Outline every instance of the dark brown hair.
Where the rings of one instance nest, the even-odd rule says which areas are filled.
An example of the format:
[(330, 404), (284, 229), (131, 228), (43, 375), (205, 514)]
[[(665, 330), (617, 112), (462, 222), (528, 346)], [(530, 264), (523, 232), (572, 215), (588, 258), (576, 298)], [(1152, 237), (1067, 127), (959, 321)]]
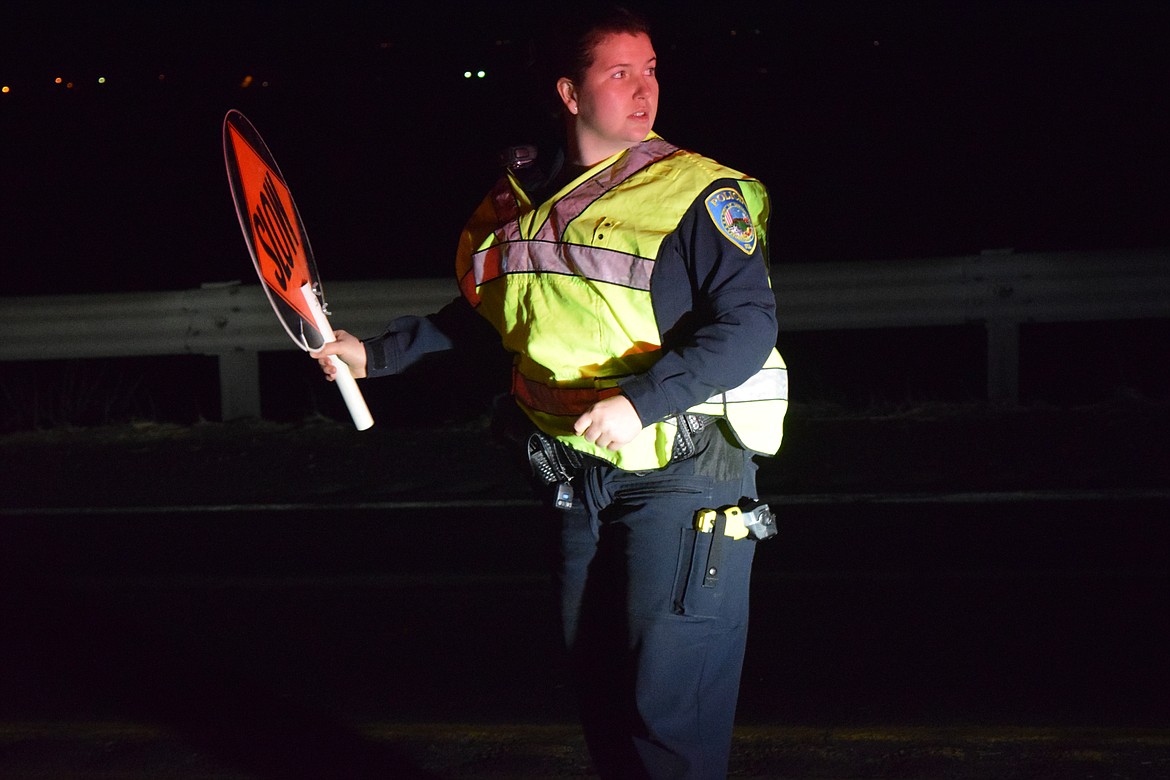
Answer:
[(547, 74), (552, 82), (564, 76), (578, 84), (593, 62), (595, 47), (607, 36), (620, 33), (650, 35), (649, 22), (644, 16), (624, 6), (605, 4), (597, 5), (587, 4), (583, 9), (571, 12), (564, 19), (565, 24), (559, 24), (556, 34), (550, 36), (549, 67)]

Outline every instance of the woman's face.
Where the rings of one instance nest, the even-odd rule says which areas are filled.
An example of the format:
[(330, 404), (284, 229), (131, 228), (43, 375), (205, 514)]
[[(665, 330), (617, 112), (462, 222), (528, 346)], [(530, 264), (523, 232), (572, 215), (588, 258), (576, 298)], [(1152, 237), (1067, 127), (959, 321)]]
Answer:
[(578, 84), (564, 77), (557, 82), (558, 91), (567, 109), (576, 119), (570, 123), (570, 135), (578, 154), (578, 163), (592, 165), (643, 140), (653, 127), (657, 111), (658, 85), (656, 78), (656, 55), (649, 37), (644, 34), (615, 33), (604, 38), (594, 47), (592, 63)]

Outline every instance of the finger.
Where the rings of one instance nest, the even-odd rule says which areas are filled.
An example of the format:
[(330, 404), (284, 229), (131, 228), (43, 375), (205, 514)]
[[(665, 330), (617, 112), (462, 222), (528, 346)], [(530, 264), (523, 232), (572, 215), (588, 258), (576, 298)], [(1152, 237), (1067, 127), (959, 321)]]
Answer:
[(590, 426), (591, 420), (587, 413), (578, 418), (574, 423), (574, 432), (580, 436), (586, 436)]

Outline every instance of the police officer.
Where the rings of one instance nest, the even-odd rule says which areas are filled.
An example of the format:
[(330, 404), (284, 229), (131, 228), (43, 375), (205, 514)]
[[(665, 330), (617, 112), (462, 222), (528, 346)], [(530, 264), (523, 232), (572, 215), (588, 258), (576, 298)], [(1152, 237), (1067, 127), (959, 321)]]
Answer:
[(554, 84), (566, 127), (564, 150), (544, 157), (518, 154), (469, 220), (460, 239), (455, 266), (461, 296), (434, 316), (401, 318), (365, 343), (344, 331), (315, 354), (329, 379), (336, 372), (325, 356), (337, 353), (358, 377), (397, 373), (425, 355), (482, 335), (485, 323), (513, 360), (512, 400), (533, 433), (528, 449), (556, 495), (561, 536), (560, 583), (564, 637), (571, 657), (586, 739), (597, 770), (605, 778), (718, 778), (726, 775), (747, 630), (749, 580), (755, 541), (695, 526), (696, 512), (735, 505), (756, 496), (754, 455), (773, 455), (779, 447), (788, 386), (784, 364), (776, 350), (775, 300), (768, 281), (766, 225), (769, 206), (766, 188), (753, 178), (671, 144), (653, 131), (658, 104), (657, 56), (644, 19), (615, 7), (575, 28)]

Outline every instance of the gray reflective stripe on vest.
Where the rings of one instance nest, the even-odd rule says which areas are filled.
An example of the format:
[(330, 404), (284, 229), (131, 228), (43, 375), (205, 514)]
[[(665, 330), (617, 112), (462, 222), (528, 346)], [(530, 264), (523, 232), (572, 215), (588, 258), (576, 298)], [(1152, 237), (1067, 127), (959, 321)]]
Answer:
[(614, 163), (595, 174), (558, 200), (545, 221), (532, 238), (539, 240), (559, 241), (570, 223), (595, 201), (644, 168), (679, 151), (678, 147), (658, 137), (641, 142), (632, 147)]
[[(498, 269), (501, 274), (542, 272), (572, 275), (644, 291), (649, 289), (654, 262), (634, 255), (609, 249), (578, 245), (531, 241), (497, 244), (472, 256), (473, 271), (477, 286), (486, 282), (487, 259), (492, 256), (498, 259)], [(496, 263), (491, 263), (494, 271)]]
[(786, 368), (776, 367), (762, 369), (742, 384), (725, 392), (712, 396), (706, 403), (718, 404), (729, 403), (736, 403), (765, 400), (787, 400), (788, 394), (788, 377)]

